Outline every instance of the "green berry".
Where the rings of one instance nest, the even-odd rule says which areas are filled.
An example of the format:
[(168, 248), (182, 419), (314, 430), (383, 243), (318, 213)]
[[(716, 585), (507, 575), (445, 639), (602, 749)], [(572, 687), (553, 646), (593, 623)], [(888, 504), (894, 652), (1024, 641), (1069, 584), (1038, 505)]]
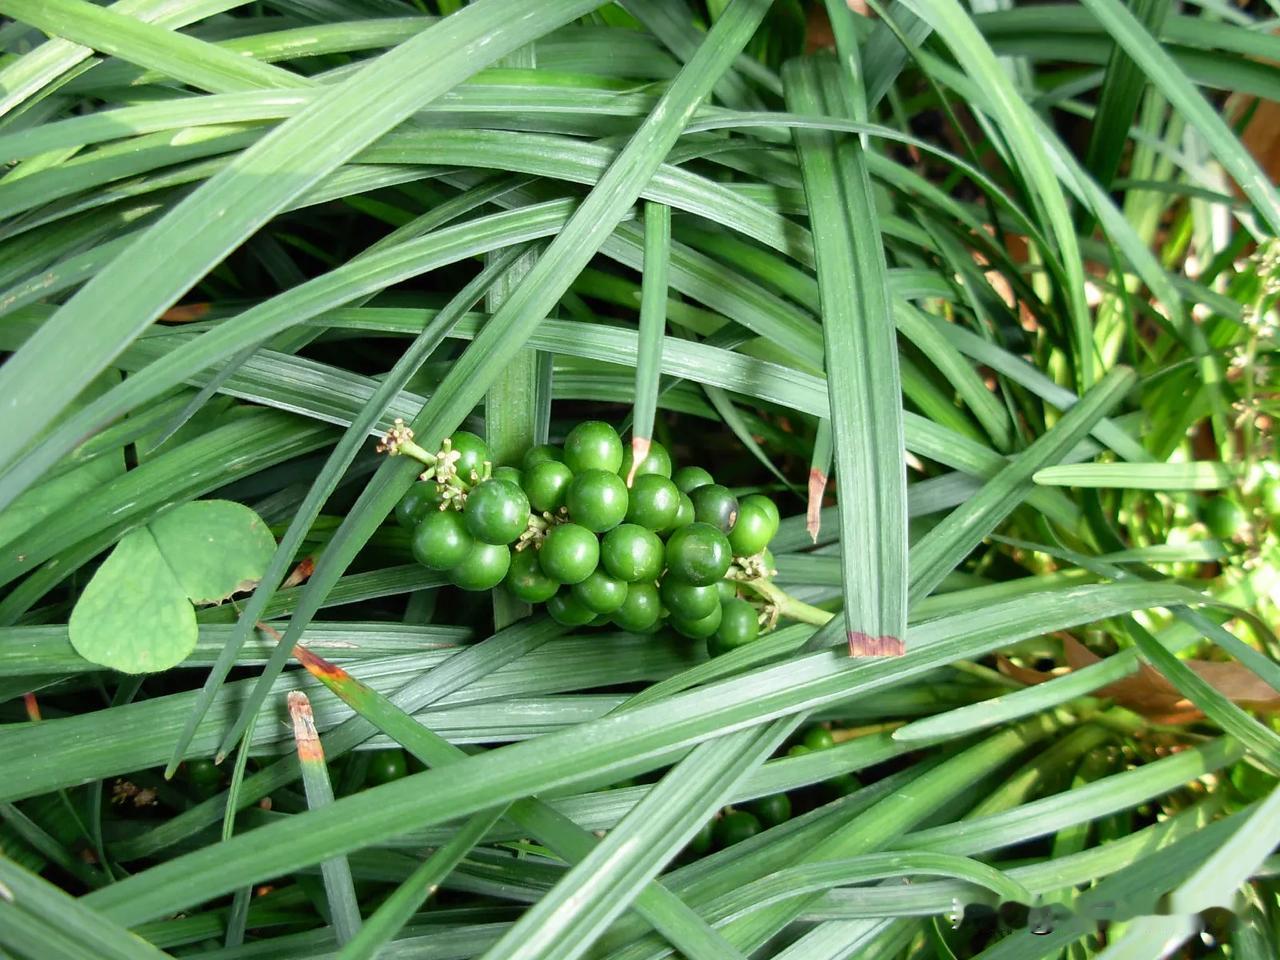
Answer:
[(615, 473), (597, 469), (588, 469), (575, 475), (567, 491), (566, 502), (571, 520), (597, 533), (608, 531), (622, 522), (627, 512), (629, 499), (627, 489), (622, 479)]
[(563, 453), (560, 448), (549, 444), (541, 444), (530, 448), (524, 455), (522, 459), (522, 470), (526, 473), (539, 463), (550, 461), (563, 462)]
[(716, 606), (720, 605), (720, 596), (714, 585), (696, 586), (669, 575), (664, 577), (660, 589), (660, 595), (664, 604), (673, 616), (688, 620), (696, 620), (708, 616)]
[(365, 784), (373, 786), (388, 783), (403, 778), (407, 773), (408, 765), (406, 756), (403, 750), (398, 749), (374, 750), (368, 761), (365, 777)]
[(493, 470), (492, 477), (512, 483), (519, 488), (523, 488), (523, 474), (521, 469), (513, 466), (499, 466)]
[(776, 826), (785, 822), (791, 818), (792, 808), (789, 797), (784, 792), (759, 798), (751, 802), (747, 806), (748, 810), (765, 826)]
[(629, 583), (655, 580), (662, 571), (664, 556), (663, 544), (656, 534), (637, 525), (627, 523), (616, 527), (605, 535), (601, 548), (601, 558), (605, 569), (611, 576)]
[(566, 493), (573, 478), (573, 473), (565, 463), (553, 460), (545, 460), (526, 469), (524, 477), (523, 487), (534, 510), (538, 512), (555, 512), (564, 505)]
[(586, 579), (600, 562), (600, 543), (596, 536), (584, 527), (573, 523), (554, 525), (548, 532), (539, 551), (539, 562), (543, 572), (553, 579), (566, 584), (574, 584)]
[(395, 518), (402, 528), (412, 531), (423, 518), (432, 510), (437, 509), (443, 501), (443, 488), (433, 481), (420, 481), (413, 484), (396, 505), (395, 510)]
[(746, 811), (735, 810), (724, 815), (716, 824), (714, 834), (717, 845), (722, 848), (728, 847), (743, 841), (761, 832), (762, 825), (757, 817)]
[(432, 570), (448, 570), (458, 565), (468, 554), (474, 542), (473, 536), (467, 529), (461, 514), (455, 510), (433, 510), (421, 521), (413, 533), (411, 541), (411, 550), (417, 561)]
[(759, 505), (749, 499), (741, 504), (736, 522), (729, 533), (729, 540), (734, 556), (739, 557), (753, 556), (765, 549), (775, 532), (769, 516)]
[(732, 555), (728, 540), (720, 530), (706, 523), (696, 522), (673, 532), (667, 542), (666, 557), (669, 570), (677, 577), (695, 585), (707, 585), (723, 578), (732, 560)]
[(619, 435), (609, 424), (599, 421), (586, 421), (574, 427), (566, 437), (564, 448), (565, 461), (575, 473), (588, 470), (599, 470), (616, 473), (623, 461), (623, 446)]
[(685, 847), (685, 852), (692, 856), (701, 856), (711, 851), (716, 820), (710, 820), (699, 829), (688, 842)]
[(691, 639), (705, 639), (712, 636), (718, 628), (722, 618), (722, 606), (716, 606), (707, 616), (694, 620), (688, 620), (673, 616), (670, 621), (673, 628), (682, 635)]
[(844, 773), (825, 781), (823, 790), (834, 800), (851, 794), (861, 789), (862, 785), (860, 781), (851, 774)]
[(630, 490), (626, 520), (657, 532), (666, 529), (675, 521), (680, 504), (681, 494), (670, 480), (657, 474), (646, 474), (635, 478)]
[(471, 482), (473, 473), (478, 475), (483, 465), (489, 458), (489, 452), (486, 444), (480, 437), (467, 431), (456, 431), (451, 438), (452, 449), (461, 455), (455, 465), (459, 477), (466, 482)]
[(828, 749), (835, 745), (834, 738), (829, 730), (821, 726), (812, 726), (804, 734), (802, 740), (803, 745), (814, 751)]
[(185, 761), (183, 765), (183, 771), (195, 794), (201, 798), (207, 798), (218, 792), (221, 786), (223, 775), (223, 769), (210, 760), (201, 758)]
[(677, 470), (672, 476), (673, 481), (681, 492), (687, 494), (698, 487), (715, 483), (712, 475), (703, 468), (696, 466), (686, 466)]
[(550, 599), (546, 605), (548, 613), (556, 622), (568, 627), (584, 626), (595, 620), (596, 614), (584, 605), (569, 592), (561, 592)]
[(544, 603), (556, 594), (560, 586), (558, 581), (546, 575), (541, 568), (537, 551), (530, 546), (513, 554), (505, 583), (510, 593), (518, 599), (527, 603)]
[(694, 509), (692, 501), (686, 493), (680, 493), (679, 502), (674, 519), (662, 532), (669, 534), (675, 530), (688, 525), (694, 522)]
[(478, 539), (491, 544), (507, 544), (517, 539), (527, 528), (530, 512), (530, 502), (521, 488), (507, 480), (492, 478), (477, 485), (467, 496), (464, 517), (468, 530)]
[[(651, 441), (650, 449), (635, 471), (635, 476), (648, 475), (659, 475), (665, 478), (670, 478), (672, 471), (672, 462), (669, 454), (663, 445), (656, 441)], [(628, 448), (625, 453), (618, 471), (623, 477), (631, 476), (632, 468), (634, 461), (632, 449)]]
[(697, 488), (689, 494), (694, 506), (695, 521), (712, 525), (726, 534), (735, 526), (739, 512), (739, 504), (736, 498), (728, 488), (718, 484), (709, 484)]
[(1213, 536), (1221, 540), (1242, 540), (1249, 534), (1250, 522), (1247, 512), (1233, 500), (1225, 496), (1217, 496), (1208, 500), (1201, 509), (1201, 518)]
[(777, 506), (771, 498), (760, 494), (753, 494), (741, 499), (739, 508), (745, 508), (750, 506), (763, 512), (768, 519), (770, 532), (769, 539), (776, 535), (780, 525), (780, 516)]
[(612, 577), (600, 569), (596, 569), (584, 580), (572, 586), (571, 591), (574, 598), (597, 614), (610, 614), (617, 610), (625, 601), (629, 587), (626, 582)]
[(792, 757), (798, 757), (807, 755), (813, 752), (809, 747), (802, 744), (796, 744), (789, 747), (785, 756)]
[(715, 583), (715, 587), (722, 603), (730, 601), (737, 598), (737, 586), (733, 581), (722, 579)]
[(450, 578), (455, 585), (467, 590), (476, 591), (488, 590), (502, 583), (508, 572), (511, 559), (511, 550), (506, 546), (476, 541), (464, 559), (450, 571)]
[(733, 599), (725, 602), (722, 606), (722, 617), (716, 631), (716, 638), (722, 649), (731, 649), (745, 645), (757, 639), (759, 632), (758, 614), (755, 607), (744, 599)]
[(637, 633), (647, 632), (657, 624), (661, 616), (661, 604), (657, 589), (651, 582), (629, 583), (626, 600), (612, 615), (613, 621), (618, 627), (626, 631)]

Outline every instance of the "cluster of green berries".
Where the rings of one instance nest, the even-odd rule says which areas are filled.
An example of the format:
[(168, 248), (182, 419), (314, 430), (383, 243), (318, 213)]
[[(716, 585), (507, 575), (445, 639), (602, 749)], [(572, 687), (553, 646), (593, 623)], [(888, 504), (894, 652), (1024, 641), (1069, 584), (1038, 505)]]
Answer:
[(706, 640), (713, 654), (756, 640), (762, 613), (738, 594), (738, 582), (770, 576), (772, 559), (766, 548), (780, 526), (777, 508), (768, 497), (753, 494), (740, 500), (702, 468), (689, 466), (674, 471), (667, 449), (655, 441), (638, 464), (611, 425), (589, 420), (571, 429), (562, 448), (542, 444), (527, 451), (520, 467), (491, 467), (483, 439), (461, 430), (448, 439), (422, 480), (412, 487), (396, 507), (397, 520), (411, 532), (415, 559), (432, 570), (447, 572), (453, 584), (468, 590), (487, 590), (502, 584), (518, 600), (544, 605), (555, 620), (570, 627), (612, 623), (629, 632), (653, 632), (666, 623), (686, 637)]

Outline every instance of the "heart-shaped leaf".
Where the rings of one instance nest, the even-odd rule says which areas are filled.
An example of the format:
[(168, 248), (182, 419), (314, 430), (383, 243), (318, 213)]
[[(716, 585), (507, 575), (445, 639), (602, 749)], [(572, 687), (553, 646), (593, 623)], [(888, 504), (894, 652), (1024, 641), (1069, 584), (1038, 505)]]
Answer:
[(214, 603), (253, 586), (261, 578), (276, 544), (265, 524), (252, 510), (235, 502), (213, 500), (184, 504), (125, 536), (94, 575), (72, 611), (68, 636), (78, 653), (90, 661), (127, 673), (157, 672), (175, 666), (189, 655), (196, 643), (198, 633), (193, 604)]

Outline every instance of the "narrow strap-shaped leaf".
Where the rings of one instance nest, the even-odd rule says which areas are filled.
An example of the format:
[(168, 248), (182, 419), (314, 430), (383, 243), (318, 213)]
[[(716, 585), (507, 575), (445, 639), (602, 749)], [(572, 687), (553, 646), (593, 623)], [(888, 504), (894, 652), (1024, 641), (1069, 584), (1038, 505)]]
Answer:
[[(195, 707), (185, 722), (165, 774), (171, 776), (185, 753), (191, 738), (244, 644), (267, 609), (313, 522), (374, 428), (382, 418), (387, 405), (417, 372), (423, 362), (448, 334), (453, 325), (476, 303), (490, 285), (515, 263), (523, 248), (515, 247), (499, 256), (471, 280), (407, 348), (345, 432), (318, 474), (302, 503), (297, 509), (261, 581), (241, 613), (236, 630), (211, 670)], [(289, 649), (282, 644), (273, 652), (273, 662), (287, 660)]]
[(339, 953), (336, 960), (373, 960), (380, 951), (413, 916), (425, 901), (507, 811), (507, 806), (500, 806), (474, 815), (458, 829), (448, 842), (433, 852), (378, 908), (368, 919), (359, 932)]
[(911, 599), (914, 603), (926, 596), (1006, 517), (1019, 505), (1034, 486), (1030, 481), (1036, 471), (1059, 461), (1112, 409), (1124, 398), (1137, 380), (1129, 368), (1119, 367), (1111, 371), (1077, 403), (1068, 410), (1057, 424), (1015, 457), (971, 499), (951, 513), (912, 547)]
[[(466, 759), (467, 755), (345, 671), (298, 647), (299, 658), (309, 671), (362, 716), (377, 726), (425, 763), (435, 767), (452, 765)], [(660, 884), (650, 883), (636, 896), (635, 905), (638, 912), (688, 957), (710, 960), (734, 956), (725, 943), (684, 904)], [(575, 863), (588, 857), (597, 846), (597, 840), (568, 818), (537, 798), (532, 796), (517, 800), (510, 807), (510, 818), (563, 858)]]
[(818, 419), (807, 482), (807, 503), (805, 517), (805, 529), (813, 543), (817, 543), (821, 531), (823, 503), (829, 479), (834, 449), (834, 441), (832, 423), (829, 417)]
[[(767, 9), (768, 0), (736, 0), (733, 6), (719, 19), (700, 48), (533, 267), (450, 370), (412, 425), (425, 447), (432, 450), (475, 407), (491, 383), (528, 340), (537, 324), (547, 316), (577, 275), (608, 238), (663, 161), (696, 108), (737, 51), (748, 41)], [(284, 637), (290, 647), (310, 619), (327, 589), (340, 575), (407, 486), (411, 473), (399, 466), (397, 474), (380, 470), (353, 508), (322, 557)], [(243, 712), (257, 711), (282, 664), (264, 671), (258, 687)], [(240, 719), (224, 742), (224, 750), (239, 737), (245, 723)]]
[(644, 206), (644, 257), (639, 318), (639, 336), (635, 378), (635, 397), (632, 424), (632, 475), (627, 478), (628, 486), (634, 479), (634, 471), (648, 455), (652, 438), (659, 386), (668, 294), (668, 268), (671, 240), (671, 211), (668, 205), (649, 202)]
[[(287, 699), (308, 808), (312, 810), (322, 809), (335, 801), (323, 751), (308, 698), (303, 691), (291, 691)], [(361, 922), (350, 866), (345, 855), (322, 861), (321, 871), (332, 922), (339, 945), (351, 942), (360, 928)]]
[[(871, 656), (900, 654), (906, 625), (907, 595), (906, 474), (897, 345), (886, 277), (887, 268), (862, 145), (854, 136), (837, 141), (832, 135), (798, 130), (794, 132), (815, 241), (841, 529), (845, 626), (852, 656)], [(849, 80), (830, 57), (789, 62), (783, 73), (789, 108), (802, 113), (826, 113), (851, 119), (857, 114), (841, 92)]]
[(1043, 485), (1117, 489), (1176, 490), (1217, 490), (1228, 489), (1239, 480), (1240, 471), (1229, 464), (1210, 461), (1195, 461), (1180, 463), (1105, 463), (1059, 464), (1043, 468), (1033, 475), (1034, 482)]
[[(152, 226), (78, 292), (0, 369), (0, 394), (8, 411), (0, 425), (0, 467), (7, 467), (112, 358), (219, 261), (292, 200), (425, 103), (483, 67), (536, 37), (599, 5), (600, 0), (546, 0), (532, 6), (520, 0), (478, 0), (369, 64), (264, 136)], [(58, 348), (72, 335), (79, 345), (73, 359)], [(105, 293), (114, 309), (104, 314), (100, 308)], [(18, 490), (0, 499), (7, 503)], [(56, 373), (48, 368), (57, 359)]]
[(1235, 180), (1273, 233), (1280, 233), (1280, 197), (1267, 174), (1232, 132), (1225, 121), (1181, 69), (1127, 8), (1115, 0), (1083, 0), (1084, 4), (1114, 39), (1146, 73), (1148, 77), (1205, 139), (1214, 155)]
[[(107, 960), (157, 960), (170, 956), (103, 916), (77, 899), (0, 855), (0, 931), (11, 925), (22, 923), (25, 929), (37, 931), (43, 926), (46, 937), (53, 932), (80, 947), (80, 957)], [(8, 936), (0, 932), (0, 945), (8, 942)]]

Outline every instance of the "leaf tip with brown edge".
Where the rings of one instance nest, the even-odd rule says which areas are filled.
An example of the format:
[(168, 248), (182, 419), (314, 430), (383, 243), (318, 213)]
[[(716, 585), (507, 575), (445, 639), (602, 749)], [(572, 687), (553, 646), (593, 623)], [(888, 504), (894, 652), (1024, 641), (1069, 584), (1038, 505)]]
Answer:
[(295, 690), (288, 693), (287, 698), (288, 709), (291, 719), (299, 758), (302, 763), (322, 763), (324, 759), (323, 751), (315, 725), (313, 712), (308, 698), (304, 692)]
[(806, 516), (806, 529), (812, 540), (816, 545), (821, 526), (821, 517), (822, 503), (828, 478), (826, 474), (816, 468), (811, 468), (808, 483), (808, 496)]
[(631, 488), (640, 465), (647, 457), (651, 448), (651, 437), (633, 436), (631, 441), (632, 463), (626, 479), (627, 488)]
[(901, 639), (890, 635), (873, 636), (859, 631), (849, 631), (847, 635), (850, 657), (898, 657), (905, 655), (905, 645)]

